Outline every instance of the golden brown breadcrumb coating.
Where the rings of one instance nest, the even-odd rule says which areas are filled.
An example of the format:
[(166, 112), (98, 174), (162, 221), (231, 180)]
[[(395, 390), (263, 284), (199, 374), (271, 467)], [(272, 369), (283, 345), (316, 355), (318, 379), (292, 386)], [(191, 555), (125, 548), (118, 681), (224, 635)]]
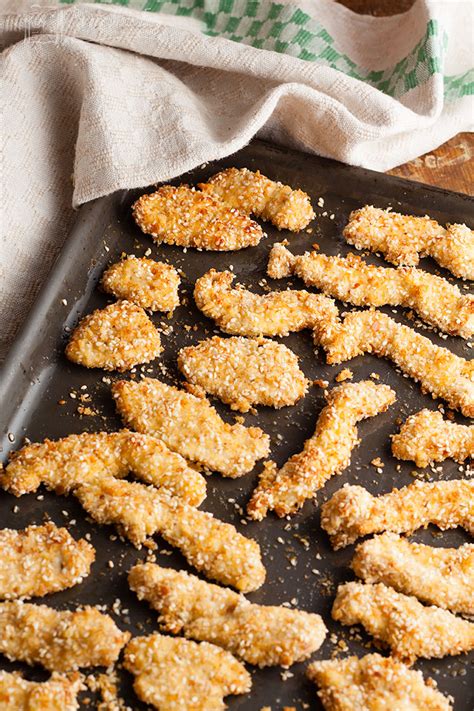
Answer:
[(25, 680), (18, 672), (10, 673), (0, 669), (0, 708), (4, 711), (75, 711), (79, 709), (78, 693), (83, 687), (81, 675), (76, 672), (67, 676), (54, 673), (46, 682), (36, 682)]
[(115, 624), (111, 617), (90, 606), (76, 611), (59, 611), (44, 605), (37, 605), (20, 601), (0, 602), (0, 652), (13, 661), (23, 661), (31, 665), (38, 664), (51, 671), (63, 672), (77, 669), (81, 667), (108, 666), (118, 659), (121, 649), (129, 641), (130, 633), (121, 631)]
[(357, 582), (350, 582), (339, 586), (332, 610), (333, 618), (345, 625), (361, 624), (372, 636), (390, 647), (393, 655), (408, 663), (412, 663), (419, 657), (436, 658), (463, 653), (474, 649), (474, 624), (436, 606), (425, 606), (413, 596), (404, 595), (381, 583), (375, 584), (365, 584)]
[(243, 213), (226, 205), (211, 195), (199, 191), (186, 185), (177, 186), (165, 185), (153, 193), (141, 196), (132, 207), (134, 219), (143, 232), (151, 235), (155, 242), (214, 251), (231, 251), (257, 245), (264, 234), (260, 226)]
[(245, 597), (225, 588), (202, 581), (194, 575), (148, 563), (134, 566), (129, 573), (129, 585), (141, 600), (145, 599), (159, 614), (159, 624), (166, 631), (175, 634), (181, 633), (190, 638), (212, 642), (228, 650), (245, 661), (260, 667), (278, 665), (289, 666), (308, 657), (321, 646), (326, 634), (326, 627), (319, 615), (285, 607), (267, 606), (250, 603)]
[(374, 266), (367, 263), (358, 256), (350, 254), (346, 257), (330, 256), (316, 252), (308, 252), (301, 256), (295, 256), (282, 244), (275, 244), (271, 250), (267, 271), (271, 278), (282, 278), (294, 274), (301, 278), (307, 286), (317, 287), (327, 295), (357, 306), (371, 306), (376, 307), (386, 305), (401, 306), (413, 309), (423, 320), (450, 334), (470, 338), (474, 333), (474, 295), (461, 293), (458, 287), (443, 278), (415, 268), (401, 267), (397, 269)]
[(307, 391), (308, 382), (298, 365), (298, 358), (290, 349), (285, 346), (266, 339), (252, 339), (240, 337), (223, 338), (216, 336), (212, 338), (202, 341), (198, 345), (184, 348), (178, 353), (178, 366), (189, 382), (193, 386), (219, 398), (233, 409), (246, 413), (253, 405), (263, 405), (278, 408), (295, 404)]
[(102, 368), (106, 370), (126, 371), (136, 365), (150, 362), (159, 356), (162, 350), (159, 333), (143, 309), (129, 301), (121, 300), (102, 309), (98, 309), (83, 318), (72, 333), (65, 352), (68, 359), (87, 368)]
[(168, 496), (150, 487), (109, 477), (79, 487), (74, 493), (89, 514), (100, 524), (116, 524), (121, 533), (128, 538), (138, 547), (157, 532), (170, 544), (180, 550), (189, 563), (208, 577), (227, 585), (231, 585), (244, 592), (258, 589), (265, 581), (265, 569), (262, 563), (260, 548), (257, 542), (238, 533), (235, 527), (189, 505), (177, 498)]
[(104, 273), (101, 280), (101, 285), (104, 290), (120, 299), (125, 299), (145, 309), (171, 313), (179, 304), (178, 288), (180, 283), (180, 278), (176, 269), (171, 265), (144, 257), (140, 258), (131, 255), (126, 258), (110, 266)]
[(423, 217), (409, 216), (371, 206), (366, 206), (351, 213), (348, 224), (343, 231), (344, 238), (358, 249), (367, 249), (384, 254), (386, 260), (397, 265), (417, 266), (420, 256), (431, 256), (442, 266), (449, 270), (456, 276), (466, 279), (474, 280), (474, 232), (465, 225), (458, 224), (450, 225), (445, 229), (434, 220), (427, 216)]
[(336, 492), (321, 508), (321, 526), (330, 535), (332, 544), (335, 549), (351, 544), (362, 536), (387, 530), (397, 533), (412, 532), (431, 523), (444, 530), (461, 526), (474, 535), (474, 481), (459, 480), (428, 482), (416, 481), (409, 485), (380, 496), (373, 496), (364, 487), (346, 485)]
[(305, 442), (303, 450), (292, 456), (279, 471), (275, 465), (271, 470), (267, 465), (248, 504), (247, 511), (252, 518), (260, 520), (266, 515), (269, 509), (274, 511), (281, 517), (295, 512), (325, 484), (330, 477), (341, 472), (349, 465), (352, 450), (359, 443), (357, 425), (360, 420), (382, 413), (396, 400), (394, 391), (386, 385), (378, 385), (371, 381), (362, 381), (358, 383), (347, 383), (333, 389), (326, 397), (328, 403), (319, 416), (314, 435)]
[(307, 676), (320, 687), (318, 695), (327, 711), (450, 711), (452, 707), (450, 700), (438, 691), (435, 682), (430, 678), (426, 683), (421, 672), (409, 669), (406, 665), (390, 657), (383, 657), (378, 654), (370, 654), (360, 658), (353, 656), (342, 659), (336, 659), (313, 662), (307, 669)]
[(126, 423), (137, 431), (155, 435), (165, 442), (167, 446), (189, 460), (200, 463), (210, 469), (229, 477), (239, 477), (251, 471), (257, 460), (267, 456), (269, 449), (269, 437), (258, 427), (246, 427), (240, 424), (231, 425), (221, 419), (217, 412), (205, 398), (201, 398), (152, 378), (143, 378), (140, 382), (128, 381), (117, 381), (112, 386), (112, 392), (118, 411)]
[(11, 455), (11, 460), (5, 469), (0, 472), (0, 486), (17, 496), (36, 491), (41, 483), (60, 494), (68, 494), (78, 485), (106, 476), (121, 478), (132, 472), (143, 481), (182, 498), (192, 505), (199, 505), (204, 500), (206, 493), (206, 482), (204, 477), (189, 466), (185, 459), (171, 450), (159, 439), (149, 435), (123, 430), (111, 433), (106, 432), (73, 434), (56, 441), (46, 440), (42, 443), (28, 445)]
[(474, 544), (465, 544), (457, 549), (453, 548), (440, 548), (411, 542), (390, 531), (358, 544), (351, 566), (357, 576), (369, 583), (380, 582), (408, 595), (414, 595), (422, 601), (456, 612), (474, 615)]
[(262, 175), (259, 171), (253, 172), (246, 168), (229, 168), (212, 176), (207, 183), (198, 184), (203, 191), (216, 197), (228, 206), (247, 214), (252, 214), (275, 225), (279, 229), (287, 229), (293, 231), (299, 231), (305, 228), (315, 216), (309, 197), (305, 192), (272, 180)]
[(41, 526), (30, 526), (24, 530), (0, 529), (0, 599), (6, 599), (38, 597), (68, 588), (80, 583), (89, 574), (91, 566), (95, 558), (95, 549), (84, 539), (75, 540), (65, 528), (57, 528), (51, 521)]
[(205, 642), (199, 643), (184, 639), (177, 639), (156, 633), (146, 637), (136, 637), (127, 645), (124, 655), (124, 667), (135, 676), (134, 689), (138, 697), (144, 702), (153, 706), (160, 711), (223, 711), (226, 707), (224, 697), (231, 694), (243, 694), (250, 691), (252, 682), (250, 675), (242, 664), (229, 653), (214, 645)]
[(459, 462), (474, 458), (474, 426), (467, 426), (454, 423), (444, 419), (440, 412), (423, 409), (409, 417), (402, 426), (399, 433), (392, 437), (392, 453), (398, 459), (414, 461), (418, 467), (425, 467), (434, 462), (441, 462), (448, 458), (452, 458)]

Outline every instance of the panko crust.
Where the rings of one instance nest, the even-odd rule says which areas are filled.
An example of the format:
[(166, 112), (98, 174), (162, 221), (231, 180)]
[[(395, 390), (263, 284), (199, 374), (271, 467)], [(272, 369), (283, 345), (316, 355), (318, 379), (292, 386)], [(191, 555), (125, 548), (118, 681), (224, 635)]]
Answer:
[(201, 464), (228, 477), (239, 477), (251, 471), (257, 460), (266, 457), (269, 451), (269, 437), (258, 427), (245, 427), (240, 424), (230, 425), (220, 418), (217, 412), (205, 398), (201, 398), (152, 378), (143, 378), (140, 382), (126, 381), (117, 381), (112, 386), (112, 392), (118, 411), (127, 424), (139, 432), (156, 435), (172, 450), (180, 454), (187, 459)]
[(78, 693), (83, 687), (82, 676), (76, 672), (66, 676), (55, 673), (45, 682), (36, 682), (25, 680), (18, 672), (10, 673), (0, 669), (0, 708), (4, 711), (75, 711), (79, 709)]
[(390, 531), (358, 544), (351, 566), (357, 576), (369, 583), (383, 583), (402, 593), (415, 596), (423, 602), (468, 615), (474, 615), (474, 544), (465, 544), (457, 548), (440, 548), (411, 542)]
[(269, 509), (274, 511), (281, 517), (294, 513), (323, 486), (332, 476), (341, 472), (349, 465), (352, 450), (359, 443), (357, 425), (360, 420), (382, 413), (396, 400), (395, 392), (386, 385), (379, 385), (369, 381), (362, 381), (358, 383), (347, 383), (333, 389), (326, 397), (328, 403), (319, 416), (314, 435), (305, 442), (303, 450), (289, 459), (280, 470), (266, 468), (248, 504), (247, 511), (251, 517), (260, 520), (266, 515)]
[(364, 487), (358, 486), (346, 485), (336, 492), (321, 508), (321, 526), (330, 536), (333, 547), (337, 549), (355, 542), (359, 537), (388, 530), (397, 533), (410, 533), (421, 527), (426, 527), (431, 523), (444, 530), (461, 526), (474, 536), (474, 481), (457, 479), (448, 481), (428, 482), (416, 481), (409, 485), (380, 496), (373, 496)]
[(360, 624), (379, 641), (390, 647), (393, 655), (410, 664), (419, 657), (430, 658), (439, 658), (449, 655), (456, 655), (474, 649), (474, 624), (443, 609), (436, 606), (424, 606), (413, 596), (404, 595), (381, 583), (375, 584), (365, 584), (357, 582), (351, 582), (339, 586), (332, 610), (332, 617), (344, 625), (353, 625)]
[(353, 656), (342, 659), (325, 660), (312, 663), (307, 669), (307, 677), (319, 686), (318, 695), (327, 711), (380, 711), (384, 709), (395, 711), (450, 711), (452, 707), (450, 700), (438, 691), (432, 678), (425, 681), (421, 672), (409, 669), (406, 665), (390, 657), (384, 657), (378, 654), (370, 654), (360, 658)]
[(232, 251), (257, 245), (264, 234), (260, 226), (243, 213), (226, 205), (211, 195), (185, 185), (177, 186), (165, 185), (153, 193), (141, 196), (132, 207), (134, 219), (143, 232), (151, 235), (155, 242), (212, 251)]
[(30, 526), (24, 530), (0, 529), (0, 599), (28, 598), (41, 596), (69, 588), (80, 583), (89, 574), (91, 566), (95, 558), (95, 549), (84, 539), (75, 540), (65, 528), (58, 528), (51, 521), (41, 526)]
[(129, 573), (129, 584), (140, 600), (146, 600), (159, 614), (158, 621), (163, 630), (175, 634), (181, 633), (190, 638), (212, 642), (226, 649), (245, 661), (261, 667), (279, 665), (287, 667), (308, 657), (322, 645), (326, 634), (326, 627), (319, 615), (285, 607), (267, 606), (250, 603), (245, 597), (225, 588), (202, 581), (198, 578), (183, 571), (177, 571), (148, 563), (134, 566)]
[(67, 358), (73, 362), (89, 368), (102, 368), (109, 371), (125, 371), (139, 364), (147, 363), (157, 358), (162, 350), (159, 333), (143, 309), (129, 301), (120, 300), (102, 309), (98, 309), (83, 318), (73, 332), (65, 351)]
[(202, 183), (198, 186), (207, 194), (211, 194), (225, 203), (228, 207), (236, 209), (246, 214), (252, 214), (275, 225), (279, 229), (286, 229), (297, 232), (304, 229), (315, 216), (309, 197), (306, 193), (299, 189), (293, 189), (289, 186), (272, 180), (261, 174), (258, 170), (254, 172), (246, 168), (229, 168), (212, 176), (207, 183)]
[(179, 549), (190, 564), (208, 577), (246, 592), (258, 589), (264, 582), (266, 572), (261, 559), (261, 551), (257, 542), (240, 534), (232, 524), (225, 523), (208, 513), (197, 509), (176, 498), (165, 495), (150, 487), (109, 477), (79, 487), (74, 493), (89, 514), (100, 524), (116, 524), (121, 533), (128, 538), (138, 547), (150, 537), (158, 533), (171, 545)]
[(266, 339), (252, 339), (241, 337), (223, 338), (216, 336), (201, 342), (196, 346), (192, 346), (181, 349), (178, 355), (178, 367), (190, 383), (230, 405), (232, 409), (247, 412), (252, 406), (263, 405), (278, 408), (295, 404), (307, 391), (308, 382), (298, 365), (298, 358), (290, 349), (285, 346)]
[(22, 661), (32, 665), (38, 664), (51, 671), (63, 672), (76, 670), (81, 667), (108, 666), (117, 661), (121, 650), (129, 640), (130, 633), (121, 631), (115, 624), (111, 617), (90, 606), (76, 611), (59, 611), (44, 605), (37, 605), (20, 601), (0, 602), (0, 652), (12, 661)]
[(124, 259), (110, 266), (104, 273), (101, 280), (101, 286), (105, 292), (112, 294), (119, 299), (125, 299), (144, 309), (166, 312), (171, 314), (179, 304), (178, 288), (180, 283), (180, 278), (176, 269), (171, 265), (144, 257), (138, 258), (133, 255), (129, 255)]
[(251, 678), (244, 666), (229, 653), (214, 645), (205, 642), (199, 643), (184, 639), (177, 639), (156, 633), (146, 637), (136, 637), (127, 645), (124, 655), (124, 667), (135, 676), (134, 689), (140, 700), (151, 705), (160, 711), (221, 711), (225, 709), (224, 697), (228, 695), (244, 694), (251, 690)]

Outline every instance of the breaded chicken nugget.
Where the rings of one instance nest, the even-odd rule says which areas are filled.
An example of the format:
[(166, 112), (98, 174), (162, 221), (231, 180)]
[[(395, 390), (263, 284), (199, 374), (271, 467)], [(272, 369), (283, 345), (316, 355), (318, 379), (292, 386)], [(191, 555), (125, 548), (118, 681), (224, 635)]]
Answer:
[(359, 659), (355, 656), (339, 659), (319, 661), (310, 664), (306, 672), (308, 677), (320, 687), (318, 695), (327, 711), (393, 711), (450, 711), (452, 706), (449, 700), (437, 690), (435, 682), (430, 678), (426, 683), (421, 672), (409, 669), (406, 665), (390, 657), (386, 658), (378, 654), (370, 654)]
[(326, 634), (326, 627), (319, 615), (284, 607), (258, 605), (250, 603), (245, 597), (225, 588), (202, 581), (194, 575), (149, 563), (134, 566), (129, 573), (129, 584), (140, 600), (145, 599), (159, 614), (159, 624), (165, 631), (175, 634), (182, 633), (187, 637), (211, 642), (228, 650), (245, 661), (260, 667), (278, 665), (289, 666), (308, 657), (321, 646)]
[(126, 371), (136, 365), (150, 362), (159, 356), (162, 350), (159, 333), (143, 309), (128, 301), (122, 300), (95, 311), (82, 319), (73, 332), (65, 352), (68, 359), (87, 368), (102, 368), (106, 370)]
[(193, 386), (219, 398), (233, 409), (246, 412), (254, 405), (264, 405), (278, 408), (295, 404), (307, 391), (308, 382), (299, 367), (297, 356), (285, 346), (266, 339), (251, 339), (240, 337), (223, 338), (216, 336), (194, 346), (183, 348), (178, 355), (178, 366), (189, 382)]
[(179, 304), (178, 289), (180, 282), (180, 278), (176, 269), (168, 264), (143, 257), (139, 258), (132, 255), (110, 266), (104, 273), (101, 280), (101, 285), (104, 290), (120, 299), (125, 299), (145, 309), (171, 313)]
[(65, 528), (57, 528), (51, 521), (42, 526), (30, 526), (24, 530), (0, 529), (0, 598), (5, 599), (38, 597), (68, 588), (80, 583), (89, 573), (95, 557), (95, 550), (86, 540), (82, 539), (76, 541)]
[(412, 532), (431, 523), (444, 530), (461, 526), (474, 536), (474, 481), (459, 480), (428, 482), (416, 481), (405, 487), (380, 496), (372, 496), (364, 487), (346, 485), (336, 492), (321, 508), (321, 526), (330, 535), (332, 544), (335, 549), (351, 544), (360, 537), (370, 534), (388, 530), (397, 533)]
[(380, 267), (367, 264), (359, 256), (351, 254), (346, 257), (330, 256), (314, 252), (294, 257), (283, 244), (275, 244), (271, 251), (267, 271), (271, 278), (280, 278), (294, 274), (301, 278), (307, 286), (317, 287), (330, 296), (357, 306), (371, 306), (376, 307), (386, 305), (401, 306), (413, 309), (423, 320), (450, 334), (470, 338), (474, 332), (474, 295), (462, 294), (458, 287), (452, 284), (445, 279), (416, 268), (402, 267), (397, 269)]
[(388, 532), (361, 543), (357, 548), (351, 566), (357, 576), (369, 583), (383, 583), (402, 593), (415, 596), (425, 603), (433, 604), (452, 611), (474, 615), (474, 544), (466, 544), (458, 548), (439, 548), (411, 542), (393, 533)]
[(115, 624), (111, 617), (92, 607), (74, 611), (59, 611), (43, 605), (38, 605), (16, 601), (0, 603), (0, 652), (12, 661), (23, 661), (31, 665), (39, 664), (51, 671), (63, 672), (77, 669), (81, 667), (108, 666), (117, 660), (121, 649), (129, 641), (130, 633), (121, 631)]
[(440, 412), (424, 409), (408, 417), (397, 435), (392, 436), (392, 453), (398, 459), (414, 461), (418, 467), (425, 467), (434, 462), (441, 462), (448, 458), (452, 458), (460, 463), (468, 459), (474, 458), (474, 426), (464, 426), (445, 420)]
[(358, 249), (368, 249), (374, 252), (382, 252), (388, 261), (397, 265), (417, 266), (420, 256), (430, 255), (442, 266), (449, 270), (456, 276), (466, 279), (474, 279), (474, 233), (465, 225), (456, 224), (450, 225), (445, 229), (429, 216), (421, 217), (409, 216), (371, 206), (366, 206), (351, 213), (348, 224), (343, 231), (343, 235), (347, 241)]
[(145, 482), (182, 498), (192, 505), (199, 505), (204, 500), (206, 493), (206, 479), (189, 466), (184, 458), (168, 449), (161, 440), (150, 435), (134, 433), (127, 430), (112, 433), (103, 432), (74, 434), (56, 441), (46, 440), (42, 443), (28, 445), (11, 455), (11, 461), (0, 474), (0, 486), (17, 496), (36, 491), (41, 483), (60, 494), (68, 494), (77, 486), (105, 476), (125, 477), (130, 471)]
[(320, 413), (314, 435), (305, 442), (303, 450), (289, 459), (279, 471), (275, 465), (271, 472), (267, 466), (248, 504), (247, 511), (251, 517), (260, 520), (265, 516), (269, 509), (274, 510), (281, 517), (295, 512), (324, 485), (331, 476), (339, 473), (349, 465), (352, 450), (358, 443), (357, 423), (361, 420), (382, 413), (396, 400), (394, 391), (386, 385), (378, 385), (370, 381), (362, 381), (358, 383), (347, 383), (332, 390), (326, 397), (328, 404)]
[(255, 294), (241, 287), (231, 288), (235, 276), (231, 271), (218, 272), (212, 269), (196, 281), (194, 292), (195, 302), (204, 315), (213, 320), (225, 333), (249, 336), (285, 336), (292, 332), (319, 326), (322, 330), (338, 318), (338, 310), (333, 300), (319, 294), (311, 294), (306, 291), (289, 290), (261, 295)]
[(361, 624), (371, 635), (391, 648), (393, 655), (410, 664), (419, 657), (436, 658), (463, 653), (474, 649), (474, 624), (454, 615), (450, 612), (435, 606), (424, 606), (415, 597), (402, 594), (382, 584), (367, 584), (351, 582), (339, 586), (336, 598), (332, 610), (332, 617), (345, 625)]
[(74, 493), (89, 514), (100, 524), (116, 524), (121, 533), (138, 547), (157, 532), (171, 545), (179, 549), (191, 565), (209, 577), (227, 585), (231, 585), (244, 592), (258, 589), (265, 580), (265, 569), (262, 563), (260, 547), (257, 542), (238, 533), (234, 526), (215, 518), (211, 514), (197, 509), (176, 498), (166, 496), (155, 489), (138, 483), (133, 483), (109, 477), (81, 486)]
[(228, 168), (210, 178), (208, 182), (199, 184), (200, 188), (206, 193), (215, 196), (230, 208), (234, 208), (246, 214), (253, 214), (260, 218), (273, 224), (279, 229), (287, 229), (293, 231), (300, 231), (306, 227), (315, 215), (308, 195), (302, 191), (272, 180), (262, 175), (259, 171), (253, 172), (246, 168)]
[(257, 460), (267, 456), (269, 449), (269, 437), (258, 427), (245, 427), (240, 424), (231, 425), (223, 421), (207, 400), (168, 385), (156, 379), (144, 378), (140, 382), (126, 381), (117, 381), (112, 386), (112, 392), (118, 411), (127, 424), (140, 432), (153, 434), (162, 439), (169, 448), (177, 452), (189, 460), (197, 462), (228, 477), (239, 477), (251, 471)]
[(54, 673), (46, 682), (33, 682), (22, 678), (19, 673), (9, 673), (0, 669), (0, 708), (4, 711), (76, 711), (80, 708), (77, 696), (83, 685), (81, 675), (76, 672), (67, 676)]
[(260, 226), (243, 213), (226, 205), (211, 195), (199, 191), (186, 185), (177, 186), (165, 185), (153, 193), (144, 195), (137, 200), (132, 207), (134, 219), (143, 232), (151, 235), (155, 242), (213, 251), (233, 251), (258, 244), (263, 236), (263, 232)]
[(144, 702), (153, 706), (160, 711), (223, 711), (226, 707), (224, 697), (230, 694), (243, 694), (250, 691), (252, 682), (250, 675), (242, 664), (229, 653), (214, 645), (205, 642), (199, 643), (183, 639), (177, 639), (156, 633), (147, 637), (135, 637), (126, 647), (124, 657), (124, 667), (135, 676), (134, 689), (138, 697)]

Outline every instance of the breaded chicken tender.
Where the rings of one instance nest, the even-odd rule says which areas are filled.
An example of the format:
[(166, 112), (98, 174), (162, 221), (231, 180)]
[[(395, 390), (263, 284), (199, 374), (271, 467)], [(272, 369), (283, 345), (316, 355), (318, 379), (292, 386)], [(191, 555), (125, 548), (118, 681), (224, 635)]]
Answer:
[(409, 216), (371, 206), (365, 206), (351, 213), (348, 224), (343, 231), (343, 235), (347, 241), (358, 249), (368, 249), (374, 252), (382, 252), (388, 262), (398, 265), (417, 266), (420, 256), (430, 256), (457, 277), (474, 280), (474, 232), (465, 225), (458, 224), (448, 225), (446, 229), (427, 216), (423, 217)]
[(418, 467), (425, 467), (432, 463), (451, 458), (459, 462), (474, 458), (474, 426), (467, 426), (454, 423), (444, 419), (440, 412), (424, 409), (410, 416), (402, 426), (399, 433), (392, 437), (392, 453), (398, 459), (414, 461)]
[(424, 606), (415, 597), (402, 594), (383, 584), (367, 584), (351, 582), (339, 586), (332, 610), (332, 617), (344, 625), (352, 625), (361, 624), (374, 638), (390, 647), (393, 655), (410, 664), (419, 657), (432, 658), (440, 658), (449, 655), (456, 655), (474, 649), (474, 624), (436, 606)]
[(423, 320), (450, 334), (470, 338), (474, 333), (474, 295), (461, 293), (460, 289), (445, 279), (416, 268), (402, 267), (397, 269), (380, 267), (369, 265), (358, 256), (351, 254), (346, 257), (330, 256), (314, 252), (294, 257), (283, 244), (275, 244), (271, 251), (267, 270), (270, 277), (281, 278), (294, 274), (303, 280), (306, 285), (318, 288), (326, 294), (330, 296), (357, 306), (371, 306), (376, 307), (386, 305), (401, 306), (413, 309)]
[(206, 493), (206, 482), (204, 477), (189, 466), (185, 459), (171, 450), (159, 439), (149, 435), (122, 430), (111, 433), (106, 432), (73, 434), (56, 441), (46, 440), (42, 443), (28, 445), (11, 455), (11, 460), (5, 469), (0, 472), (0, 486), (17, 496), (36, 491), (41, 484), (59, 494), (69, 494), (76, 486), (104, 477), (112, 476), (123, 479), (131, 471), (144, 482), (166, 490), (171, 494), (180, 497), (192, 505), (199, 505), (204, 500)]
[(179, 549), (190, 564), (210, 578), (227, 585), (231, 585), (244, 592), (258, 589), (264, 582), (266, 572), (261, 559), (261, 551), (257, 542), (238, 533), (234, 526), (215, 518), (211, 514), (197, 509), (176, 498), (162, 494), (154, 488), (109, 477), (81, 486), (74, 493), (88, 513), (100, 524), (115, 524), (121, 533), (138, 547), (150, 537), (158, 533), (171, 545)]
[(83, 667), (108, 666), (118, 659), (121, 649), (129, 641), (130, 633), (121, 631), (115, 624), (111, 617), (92, 607), (74, 611), (59, 611), (44, 605), (38, 605), (16, 601), (0, 603), (0, 652), (12, 661), (23, 661), (31, 665), (38, 664), (51, 671), (65, 672)]
[(231, 288), (235, 276), (231, 271), (218, 272), (212, 269), (196, 281), (194, 292), (195, 302), (204, 315), (214, 320), (221, 330), (227, 333), (248, 336), (285, 336), (292, 332), (300, 331), (307, 328), (312, 329), (318, 325), (322, 330), (338, 318), (338, 310), (333, 300), (319, 294), (312, 294), (303, 290), (289, 290), (259, 295), (240, 287)]
[(397, 533), (410, 533), (421, 527), (426, 527), (431, 523), (444, 530), (461, 526), (474, 536), (474, 480), (459, 480), (428, 482), (416, 481), (409, 485), (380, 496), (374, 496), (361, 486), (346, 485), (336, 492), (321, 508), (321, 525), (330, 536), (333, 547), (337, 549), (355, 542), (359, 537), (388, 530)]
[(176, 269), (168, 264), (143, 257), (139, 258), (131, 255), (125, 259), (110, 266), (104, 273), (101, 280), (101, 285), (104, 291), (113, 295), (120, 299), (125, 299), (144, 309), (172, 313), (179, 304), (178, 288), (180, 283), (180, 278)]
[(83, 685), (81, 675), (76, 673), (66, 676), (54, 673), (47, 681), (41, 682), (29, 681), (23, 678), (17, 673), (9, 673), (0, 669), (0, 708), (4, 711), (76, 711), (80, 708), (77, 696)]
[(158, 357), (162, 350), (159, 333), (143, 309), (129, 301), (121, 300), (102, 309), (98, 309), (82, 319), (73, 332), (65, 351), (67, 358), (73, 362), (89, 368), (102, 368), (109, 371), (126, 371), (136, 365), (150, 362)]
[(402, 593), (415, 596), (425, 603), (432, 604), (456, 612), (474, 615), (474, 544), (466, 544), (458, 548), (440, 548), (411, 542), (393, 533), (388, 532), (361, 543), (357, 548), (351, 566), (357, 576), (369, 583), (383, 583)]
[(409, 669), (406, 665), (390, 657), (383, 657), (378, 654), (370, 654), (360, 658), (353, 656), (342, 659), (318, 661), (308, 665), (307, 676), (320, 687), (318, 694), (326, 711), (450, 711), (452, 706), (449, 700), (437, 690), (435, 682), (430, 678), (426, 683), (421, 672)]
[(178, 355), (178, 367), (192, 386), (219, 398), (233, 409), (246, 413), (253, 405), (263, 405), (278, 408), (295, 404), (307, 391), (308, 382), (299, 367), (297, 356), (287, 347), (269, 340), (238, 337), (223, 338), (216, 336), (194, 346), (183, 348)]
[(57, 528), (51, 521), (41, 526), (30, 526), (24, 530), (0, 529), (0, 599), (6, 599), (38, 597), (72, 587), (80, 582), (89, 574), (91, 566), (95, 558), (95, 550), (86, 540), (82, 539), (76, 541), (65, 528)]
[(285, 607), (267, 606), (250, 603), (245, 597), (225, 588), (202, 581), (194, 575), (148, 563), (135, 565), (129, 572), (129, 584), (140, 600), (146, 600), (159, 614), (158, 621), (163, 630), (198, 640), (205, 640), (221, 646), (247, 662), (261, 667), (278, 665), (289, 666), (308, 657), (321, 646), (326, 634), (326, 627), (319, 615)]
[(347, 383), (332, 390), (326, 397), (328, 404), (320, 413), (314, 435), (305, 442), (303, 450), (299, 453), (294, 455), (278, 470), (275, 465), (271, 468), (267, 466), (248, 504), (247, 511), (252, 518), (260, 520), (265, 516), (269, 509), (274, 510), (281, 517), (295, 512), (325, 484), (330, 477), (341, 472), (349, 465), (352, 450), (359, 443), (357, 425), (360, 420), (374, 416), (386, 410), (396, 400), (394, 391), (386, 385), (378, 385), (370, 381), (362, 381), (358, 383)]
[(143, 378), (140, 382), (126, 381), (117, 381), (112, 386), (112, 392), (118, 411), (126, 423), (139, 432), (156, 435), (172, 450), (180, 454), (187, 459), (201, 464), (228, 477), (239, 477), (251, 471), (257, 460), (266, 457), (269, 451), (269, 437), (259, 428), (225, 423), (207, 400), (196, 396), (152, 378)]
[(124, 667), (135, 676), (134, 689), (139, 699), (161, 711), (223, 711), (226, 707), (224, 697), (231, 694), (243, 694), (250, 691), (252, 682), (249, 674), (242, 663), (235, 659), (233, 655), (214, 645), (204, 642), (198, 643), (184, 639), (177, 639), (156, 633), (147, 637), (135, 637), (126, 647), (124, 657)]
[(246, 168), (229, 168), (209, 178), (209, 182), (198, 184), (205, 194), (210, 194), (222, 201), (230, 208), (234, 208), (246, 214), (252, 214), (264, 220), (269, 221), (279, 229), (287, 229), (293, 231), (299, 231), (305, 228), (315, 216), (309, 197), (305, 192), (272, 180), (262, 175), (259, 171), (253, 172)]
[(243, 213), (233, 208), (229, 208), (226, 204), (212, 196), (185, 185), (177, 187), (165, 185), (153, 193), (141, 196), (132, 207), (134, 219), (143, 232), (151, 235), (155, 242), (212, 251), (232, 251), (257, 245), (264, 234), (260, 226)]

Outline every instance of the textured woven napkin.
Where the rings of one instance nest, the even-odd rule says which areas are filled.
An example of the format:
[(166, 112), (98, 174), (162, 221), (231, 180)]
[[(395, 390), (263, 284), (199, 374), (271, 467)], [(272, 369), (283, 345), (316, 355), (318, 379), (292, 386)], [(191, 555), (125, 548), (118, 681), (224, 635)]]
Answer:
[(364, 167), (386, 170), (431, 149), (458, 132), (472, 128), (472, 2), (419, 0), (408, 13), (388, 18), (361, 17), (328, 0), (297, 0), (293, 3), (250, 0), (152, 0), (101, 5), (61, 3), (53, 7), (8, 0), (1, 21), (3, 89), (3, 207), (1, 257), (1, 349), (5, 353), (59, 251), (74, 217), (73, 206), (119, 189), (143, 186), (179, 175), (201, 163), (228, 155), (244, 146), (254, 135)]

